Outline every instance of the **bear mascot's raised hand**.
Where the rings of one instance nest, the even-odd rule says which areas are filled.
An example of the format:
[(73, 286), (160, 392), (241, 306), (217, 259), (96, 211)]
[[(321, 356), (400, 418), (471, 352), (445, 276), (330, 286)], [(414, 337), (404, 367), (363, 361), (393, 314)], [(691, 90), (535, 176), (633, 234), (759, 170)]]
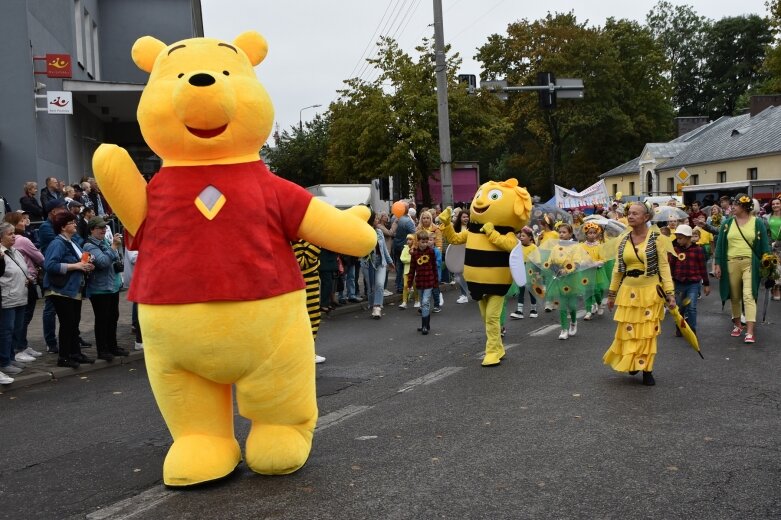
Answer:
[(139, 319), (144, 337), (146, 364), (154, 395), (174, 440), (163, 467), (165, 485), (186, 486), (221, 478), (232, 472), (243, 457), (234, 435), (232, 388), (235, 384), (239, 413), (252, 422), (245, 448), (246, 464), (260, 474), (288, 474), (302, 467), (309, 455), (317, 416), (313, 341), (305, 301), (304, 283), (289, 243), (299, 238), (351, 256), (364, 256), (376, 245), (376, 233), (367, 223), (369, 208), (358, 207), (342, 212), (313, 197), (305, 189), (271, 174), (258, 155), (273, 122), (273, 105), (252, 69), (266, 57), (267, 43), (259, 33), (245, 32), (231, 43), (209, 38), (188, 39), (168, 45), (151, 37), (141, 37), (132, 48), (133, 61), (150, 76), (138, 106), (138, 121), (147, 144), (162, 158), (163, 166), (147, 186), (125, 149), (103, 143), (93, 156), (93, 170), (103, 192), (130, 234), (139, 254), (128, 298), (139, 303)]
[(451, 223), (451, 208), (447, 208), (440, 215), (443, 234), (450, 244), (466, 244), (463, 275), (473, 299), (477, 301), (485, 326), (487, 340), (482, 366), (497, 366), (505, 354), (501, 337), (500, 319), (505, 295), (513, 282), (509, 266), (509, 254), (518, 242), (515, 233), (519, 232), (529, 219), (532, 207), (531, 198), (527, 190), (519, 186), (515, 178), (500, 182), (490, 181), (479, 187), (470, 206), (470, 223), (460, 233), (456, 233)]

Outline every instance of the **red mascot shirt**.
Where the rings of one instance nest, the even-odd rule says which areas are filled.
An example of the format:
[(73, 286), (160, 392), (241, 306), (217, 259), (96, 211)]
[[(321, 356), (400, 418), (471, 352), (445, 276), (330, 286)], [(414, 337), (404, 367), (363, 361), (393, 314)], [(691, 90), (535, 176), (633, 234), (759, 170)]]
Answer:
[(298, 239), (297, 233), (312, 197), (306, 190), (271, 173), (262, 161), (247, 163), (224, 165), (162, 167), (147, 186), (148, 211), (132, 245), (139, 253), (128, 297), (133, 301), (146, 304), (178, 304), (217, 301), (243, 301), (267, 298), (305, 288), (301, 273), (289, 243)]

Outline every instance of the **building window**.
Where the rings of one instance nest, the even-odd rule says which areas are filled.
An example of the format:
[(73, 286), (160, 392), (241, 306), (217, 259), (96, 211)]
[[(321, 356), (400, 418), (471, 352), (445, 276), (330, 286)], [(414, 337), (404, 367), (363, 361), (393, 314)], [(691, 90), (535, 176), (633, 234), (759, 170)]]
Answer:
[(629, 191), (630, 191), (629, 195), (634, 196), (635, 194), (635, 182), (629, 182)]
[(750, 180), (757, 180), (758, 176), (758, 172), (757, 168), (749, 168), (747, 171), (747, 179)]
[(691, 184), (694, 185), (698, 185), (699, 183), (699, 176), (698, 174), (696, 175), (692, 175), (691, 178)]
[(618, 185), (616, 184), (612, 184), (612, 191), (614, 197), (618, 191)]
[(85, 49), (84, 49), (86, 57), (85, 70), (90, 78), (94, 78), (94, 52), (93, 50), (91, 33), (92, 21), (90, 14), (84, 10), (83, 22), (83, 26), (85, 33), (81, 35), (85, 41)]
[(99, 80), (100, 78), (100, 61), (98, 39), (98, 28), (96, 23), (93, 22), (90, 36), (92, 40), (92, 45), (94, 65), (94, 79)]
[(674, 179), (672, 178), (668, 178), (667, 181), (667, 193), (671, 193), (675, 192), (675, 186)]
[(74, 0), (74, 13), (75, 29), (74, 34), (76, 41), (76, 51), (77, 61), (79, 65), (84, 66), (84, 61), (83, 18), (82, 0)]
[(717, 182), (719, 183), (723, 183), (727, 181), (727, 172), (725, 171), (719, 171), (721, 172), (717, 172)]

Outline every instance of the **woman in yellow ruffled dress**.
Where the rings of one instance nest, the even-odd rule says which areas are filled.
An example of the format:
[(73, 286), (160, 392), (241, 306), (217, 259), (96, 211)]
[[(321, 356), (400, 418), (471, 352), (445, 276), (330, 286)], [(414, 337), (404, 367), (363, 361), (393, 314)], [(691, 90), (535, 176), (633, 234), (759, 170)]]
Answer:
[[(614, 340), (603, 357), (603, 362), (619, 372), (628, 372), (633, 375), (639, 371), (643, 372), (643, 384), (650, 386), (655, 384), (652, 373), (665, 300), (670, 308), (675, 308), (674, 286), (666, 253), (658, 228), (646, 226), (652, 214), (644, 203), (634, 203), (628, 208), (627, 219), (631, 230), (619, 239), (619, 244), (606, 304), (611, 311), (615, 308), (614, 321), (618, 322)], [(659, 298), (657, 287), (661, 283), (666, 299)]]

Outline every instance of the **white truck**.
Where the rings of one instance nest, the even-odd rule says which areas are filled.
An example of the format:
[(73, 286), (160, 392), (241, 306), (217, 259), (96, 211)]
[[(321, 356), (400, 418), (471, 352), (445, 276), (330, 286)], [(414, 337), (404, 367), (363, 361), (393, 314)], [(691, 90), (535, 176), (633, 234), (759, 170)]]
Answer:
[(383, 200), (381, 196), (380, 183), (379, 179), (374, 179), (370, 184), (319, 184), (305, 188), (313, 195), (339, 209), (345, 209), (360, 204), (364, 204), (371, 207), (376, 213), (390, 211), (391, 201)]

